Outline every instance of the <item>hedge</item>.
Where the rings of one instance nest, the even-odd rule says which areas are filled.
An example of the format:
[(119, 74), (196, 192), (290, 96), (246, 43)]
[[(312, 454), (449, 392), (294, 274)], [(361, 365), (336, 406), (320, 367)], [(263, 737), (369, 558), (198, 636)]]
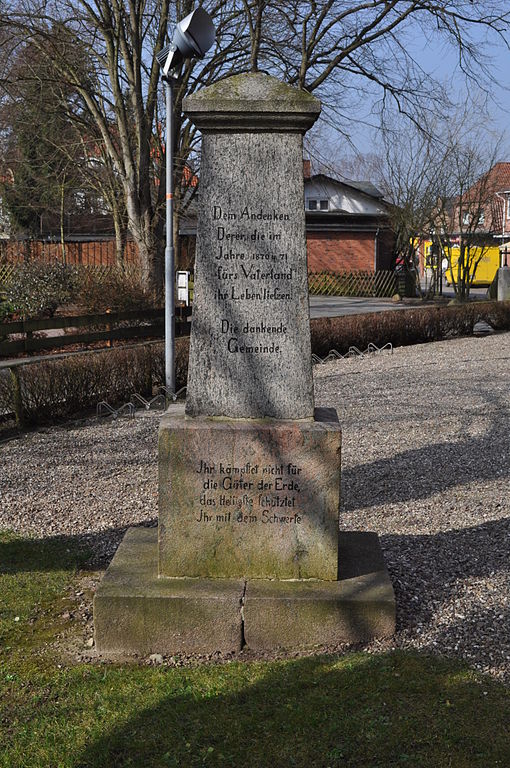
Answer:
[[(100, 400), (107, 400), (111, 405), (129, 401), (133, 393), (152, 394), (164, 381), (164, 344), (159, 342), (140, 346), (71, 355), (63, 358), (14, 367), (0, 377), (0, 414), (15, 413), (18, 426), (32, 425), (66, 418), (95, 407)], [(346, 353), (351, 345), (364, 350), (370, 342), (380, 346), (391, 342), (395, 347), (472, 334), (474, 325), (481, 320), (487, 321), (495, 330), (510, 330), (510, 302), (474, 302), (466, 305), (398, 310), (367, 314), (315, 319), (311, 321), (312, 352), (324, 358), (333, 348), (341, 353)], [(176, 339), (176, 389), (186, 385), (189, 345), (189, 338)]]
[[(164, 345), (162, 342), (139, 346), (72, 355), (62, 358), (13, 367), (0, 377), (0, 414), (14, 413), (18, 427), (64, 419), (95, 407), (102, 399), (114, 405), (129, 401), (134, 392), (149, 396), (160, 386), (164, 384)], [(189, 338), (176, 339), (176, 388), (180, 388), (186, 384)]]
[(447, 339), (460, 336), (471, 335), (475, 324), (482, 320), (487, 322), (496, 330), (510, 330), (510, 302), (472, 302), (467, 304), (442, 307), (435, 306), (329, 318), (318, 318), (311, 321), (312, 352), (323, 358), (333, 349), (344, 355), (352, 345), (365, 350), (370, 342), (380, 347), (390, 342), (394, 347)]

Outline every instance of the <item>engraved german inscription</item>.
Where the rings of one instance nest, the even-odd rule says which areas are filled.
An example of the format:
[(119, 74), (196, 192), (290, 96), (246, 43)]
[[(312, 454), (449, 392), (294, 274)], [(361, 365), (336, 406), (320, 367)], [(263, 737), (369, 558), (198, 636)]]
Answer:
[[(224, 308), (226, 317), (221, 318), (219, 334), (215, 335), (215, 340), (226, 345), (227, 352), (236, 355), (281, 355), (287, 339), (288, 328), (285, 323), (272, 324), (264, 322), (232, 323), (232, 307), (240, 309), (245, 302), (260, 303), (262, 318), (271, 302), (292, 301), (294, 297), (293, 284), (297, 275), (296, 266), (288, 266), (289, 254), (281, 247), (284, 242), (285, 224), (291, 221), (291, 216), (288, 212), (275, 209), (251, 209), (248, 205), (233, 211), (215, 203), (211, 210), (216, 246), (215, 254), (217, 286), (214, 299)], [(255, 222), (257, 226), (246, 226), (247, 222)]]
[[(202, 523), (231, 524), (261, 524), (298, 525), (302, 523), (303, 517), (300, 511), (287, 512), (299, 508), (302, 488), (301, 478), (302, 468), (291, 462), (264, 464), (253, 464), (249, 462), (239, 465), (220, 462), (213, 464), (201, 459), (196, 471), (200, 478), (200, 509), (196, 521)], [(210, 509), (222, 508), (220, 512), (213, 514)]]

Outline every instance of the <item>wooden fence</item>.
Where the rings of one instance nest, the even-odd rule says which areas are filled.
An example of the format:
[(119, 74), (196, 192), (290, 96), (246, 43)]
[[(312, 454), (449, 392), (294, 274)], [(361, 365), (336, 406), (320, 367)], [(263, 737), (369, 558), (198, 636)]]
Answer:
[(391, 297), (397, 292), (397, 278), (394, 271), (365, 272), (359, 271), (338, 273), (327, 272), (309, 273), (309, 288), (310, 294), (320, 295), (345, 296)]
[[(164, 336), (164, 309), (129, 311), (96, 315), (88, 315), (27, 320), (0, 324), (0, 356), (9, 356), (51, 349), (59, 349), (63, 347), (76, 344), (85, 346), (89, 344), (102, 341), (112, 345), (115, 340), (127, 340), (143, 338), (160, 338)], [(188, 319), (191, 315), (191, 308), (187, 307), (176, 308), (175, 332), (177, 337), (189, 335), (190, 325)], [(33, 335), (55, 330), (63, 332), (57, 335), (45, 336)], [(79, 332), (80, 327), (85, 330)], [(24, 338), (17, 338), (20, 334)]]
[[(120, 275), (127, 277), (140, 278), (140, 270), (137, 264), (129, 264), (122, 267), (115, 265), (73, 265), (73, 269), (79, 277), (84, 276), (88, 273), (93, 272), (95, 276), (100, 283), (107, 283), (110, 278), (116, 275)], [(8, 288), (9, 282), (19, 265), (15, 263), (0, 263), (0, 290)]]
[[(61, 242), (53, 242), (41, 240), (0, 240), (0, 263), (13, 264), (34, 261), (49, 263), (57, 261), (71, 265), (102, 266), (115, 266), (117, 262), (116, 244), (115, 239), (106, 239), (102, 240), (65, 240), (63, 251)], [(122, 265), (139, 265), (138, 250), (134, 241), (128, 240), (124, 246)]]

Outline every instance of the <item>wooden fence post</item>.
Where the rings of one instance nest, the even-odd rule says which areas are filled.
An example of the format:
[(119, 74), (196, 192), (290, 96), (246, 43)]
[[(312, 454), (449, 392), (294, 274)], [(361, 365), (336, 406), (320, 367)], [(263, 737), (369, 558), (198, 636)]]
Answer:
[(16, 366), (12, 368), (9, 368), (9, 372), (11, 380), (13, 396), (13, 405), (15, 414), (16, 424), (18, 428), (23, 428), (25, 424), (22, 399), (21, 388), (18, 369)]

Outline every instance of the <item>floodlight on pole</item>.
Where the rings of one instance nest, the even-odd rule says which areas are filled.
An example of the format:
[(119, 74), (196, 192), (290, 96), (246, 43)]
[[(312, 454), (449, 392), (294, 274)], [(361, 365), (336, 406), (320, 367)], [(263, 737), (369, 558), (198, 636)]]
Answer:
[(166, 107), (166, 237), (165, 260), (165, 384), (168, 398), (175, 396), (175, 330), (174, 326), (175, 308), (174, 286), (175, 260), (173, 241), (173, 82), (178, 78), (181, 65), (186, 58), (203, 58), (215, 41), (215, 27), (209, 14), (203, 8), (197, 8), (176, 25), (171, 43), (155, 54), (162, 71), (162, 79), (165, 85)]

